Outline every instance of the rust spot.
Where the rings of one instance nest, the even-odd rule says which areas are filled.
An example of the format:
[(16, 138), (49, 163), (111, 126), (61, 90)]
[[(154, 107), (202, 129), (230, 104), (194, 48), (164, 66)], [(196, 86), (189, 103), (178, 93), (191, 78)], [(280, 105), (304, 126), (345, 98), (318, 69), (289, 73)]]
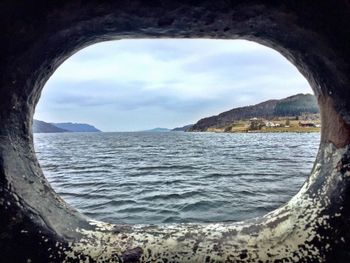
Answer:
[(133, 263), (140, 262), (141, 254), (142, 256), (143, 251), (141, 247), (136, 247), (131, 249), (130, 249), (124, 252), (121, 257), (125, 263)]
[(318, 96), (318, 103), (320, 107), (321, 116), (322, 124), (322, 129), (321, 142), (330, 142), (334, 144), (338, 148), (342, 148), (350, 143), (350, 128), (349, 126), (335, 109), (335, 104), (333, 99), (329, 96)]
[(246, 259), (248, 256), (246, 249), (245, 251), (242, 251), (242, 252), (239, 256), (241, 260)]

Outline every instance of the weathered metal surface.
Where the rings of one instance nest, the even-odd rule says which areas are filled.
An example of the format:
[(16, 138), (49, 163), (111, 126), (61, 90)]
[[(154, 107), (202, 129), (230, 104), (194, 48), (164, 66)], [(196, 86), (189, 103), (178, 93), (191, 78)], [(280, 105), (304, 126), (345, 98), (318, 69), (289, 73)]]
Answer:
[[(0, 262), (350, 262), (350, 206), (349, 202), (350, 154), (350, 45), (350, 9), (348, 1), (241, 1), (237, 0), (199, 1), (133, 1), (84, 1), (72, 0), (68, 1), (0, 1), (0, 23), (2, 27), (0, 47), (0, 216)], [(181, 224), (149, 226), (115, 225), (92, 221), (71, 208), (53, 192), (43, 175), (34, 153), (31, 130), (33, 112), (45, 82), (62, 62), (76, 51), (91, 44), (105, 40), (142, 37), (213, 38), (231, 39), (242, 38), (256, 41), (277, 50), (294, 64), (307, 79), (319, 100), (322, 118), (322, 136), (320, 148), (312, 173), (298, 194), (282, 207), (260, 218), (234, 224)]]

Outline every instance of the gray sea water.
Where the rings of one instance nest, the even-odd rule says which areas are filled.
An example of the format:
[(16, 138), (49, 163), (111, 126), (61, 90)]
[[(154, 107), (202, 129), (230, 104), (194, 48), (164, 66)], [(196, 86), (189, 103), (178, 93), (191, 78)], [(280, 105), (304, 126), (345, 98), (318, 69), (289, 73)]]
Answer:
[(86, 215), (96, 219), (116, 223), (147, 223), (238, 221), (262, 215), (282, 205), (299, 190), (312, 169), (319, 143), (320, 133), (251, 133), (247, 134), (166, 132), (164, 133), (79, 133), (35, 134), (35, 146), (38, 158), (47, 178), (57, 193), (71, 205)]

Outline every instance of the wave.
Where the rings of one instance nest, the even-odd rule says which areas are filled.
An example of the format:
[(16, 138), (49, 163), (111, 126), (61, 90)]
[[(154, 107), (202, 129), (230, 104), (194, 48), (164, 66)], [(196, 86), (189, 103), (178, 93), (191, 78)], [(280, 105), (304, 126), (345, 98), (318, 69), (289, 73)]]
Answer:
[(89, 134), (89, 142), (83, 135), (65, 136), (58, 134), (50, 136), (35, 135), (36, 154), (49, 181), (54, 189), (74, 207), (98, 220), (114, 220), (109, 222), (140, 223), (206, 222), (221, 221), (236, 221), (263, 214), (276, 208), (298, 191), (311, 170), (319, 144), (319, 135), (307, 134), (253, 134), (173, 133), (159, 135), (138, 133)]

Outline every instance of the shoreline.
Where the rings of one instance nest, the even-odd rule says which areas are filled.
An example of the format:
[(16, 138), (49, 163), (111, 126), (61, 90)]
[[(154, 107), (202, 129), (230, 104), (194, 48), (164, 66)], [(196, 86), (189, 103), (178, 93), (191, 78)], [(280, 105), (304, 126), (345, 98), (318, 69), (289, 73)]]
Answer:
[(219, 130), (195, 131), (185, 131), (188, 132), (201, 132), (220, 133), (289, 133), (319, 133), (321, 132), (321, 128), (301, 128), (297, 129), (289, 128), (275, 128), (273, 129), (251, 130), (247, 130), (227, 131)]

